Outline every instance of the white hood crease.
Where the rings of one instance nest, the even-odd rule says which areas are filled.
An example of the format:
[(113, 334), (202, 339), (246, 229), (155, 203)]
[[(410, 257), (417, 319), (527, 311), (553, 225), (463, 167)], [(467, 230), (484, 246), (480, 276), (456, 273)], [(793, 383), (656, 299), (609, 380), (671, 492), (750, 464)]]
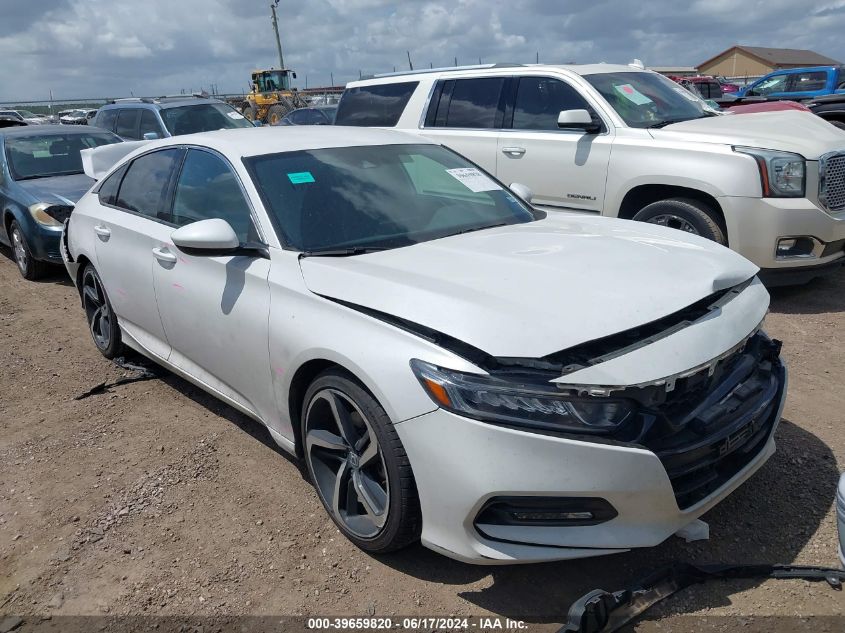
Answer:
[(306, 285), (313, 293), (373, 309), (436, 330), (495, 356), (537, 358), (651, 322), (682, 309), (711, 294), (750, 279), (759, 269), (740, 255), (710, 241), (667, 228), (622, 220), (558, 215), (537, 222), (489, 229), (371, 254), (343, 258), (309, 257), (300, 260)]

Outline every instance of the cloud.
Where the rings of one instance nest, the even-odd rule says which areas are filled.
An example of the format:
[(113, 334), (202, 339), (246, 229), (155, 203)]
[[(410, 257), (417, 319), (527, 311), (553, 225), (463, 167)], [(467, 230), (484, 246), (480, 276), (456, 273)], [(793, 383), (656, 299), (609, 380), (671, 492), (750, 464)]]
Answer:
[[(298, 84), (311, 86), (345, 82), (367, 73), (407, 68), (407, 50), (416, 67), (488, 62), (532, 62), (538, 54), (542, 62), (626, 62), (636, 57), (651, 65), (695, 65), (734, 44), (807, 48), (845, 61), (845, 1), (819, 2), (811, 12), (793, 0), (746, 0), (738, 12), (735, 0), (694, 0), (688, 3), (666, 0), (632, 3), (625, 0), (435, 0), (311, 0), (304, 2), (282, 1), (278, 10), (286, 65), (298, 71)], [(278, 65), (267, 0), (50, 0), (37, 3), (26, 0), (0, 0), (0, 100), (45, 99), (51, 89), (57, 98), (162, 94), (217, 86), (226, 93), (245, 90), (251, 69)]]

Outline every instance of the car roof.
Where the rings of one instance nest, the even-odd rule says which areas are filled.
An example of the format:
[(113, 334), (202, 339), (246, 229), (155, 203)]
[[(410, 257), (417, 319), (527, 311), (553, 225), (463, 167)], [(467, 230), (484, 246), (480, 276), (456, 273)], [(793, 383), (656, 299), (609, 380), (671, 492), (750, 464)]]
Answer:
[(60, 126), (46, 125), (33, 125), (27, 126), (0, 129), (0, 135), (8, 137), (45, 136), (78, 135), (82, 135), (93, 132), (109, 134), (114, 134), (106, 130), (92, 126), (82, 126), (64, 125)]
[(435, 80), (441, 77), (476, 77), (480, 75), (488, 75), (505, 76), (524, 71), (533, 71), (554, 70), (580, 75), (584, 75), (626, 72), (652, 72), (636, 66), (617, 64), (596, 63), (595, 64), (486, 64), (452, 68), (426, 69), (412, 71), (380, 74), (360, 80), (349, 82), (346, 87), (406, 81), (412, 81), (416, 79), (430, 78)]
[(397, 131), (360, 127), (328, 126), (266, 126), (262, 127), (231, 129), (177, 136), (153, 141), (141, 147), (137, 153), (144, 153), (153, 147), (160, 148), (171, 146), (195, 145), (213, 149), (227, 156), (248, 157), (285, 152), (344, 147), (398, 144), (436, 144), (419, 136)]

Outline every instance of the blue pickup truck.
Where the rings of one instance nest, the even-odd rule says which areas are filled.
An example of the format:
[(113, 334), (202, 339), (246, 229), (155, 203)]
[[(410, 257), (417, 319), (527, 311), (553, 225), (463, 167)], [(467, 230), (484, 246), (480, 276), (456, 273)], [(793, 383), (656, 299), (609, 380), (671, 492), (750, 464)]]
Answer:
[(737, 97), (763, 97), (796, 100), (805, 100), (828, 95), (839, 94), (845, 95), (845, 67), (835, 66), (823, 66), (819, 67), (785, 69), (775, 71), (752, 83), (738, 92)]

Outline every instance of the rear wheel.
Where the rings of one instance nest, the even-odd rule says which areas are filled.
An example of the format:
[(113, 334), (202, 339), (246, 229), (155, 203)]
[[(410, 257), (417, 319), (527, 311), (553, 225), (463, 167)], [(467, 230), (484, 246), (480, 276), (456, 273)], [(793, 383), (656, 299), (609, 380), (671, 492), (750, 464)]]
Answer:
[(109, 360), (119, 356), (122, 348), (120, 330), (111, 305), (99, 275), (93, 266), (88, 264), (83, 271), (81, 286), (82, 301), (92, 338), (99, 351)]
[(13, 220), (11, 224), (9, 234), (13, 255), (22, 276), (28, 280), (36, 280), (46, 275), (49, 269), (49, 264), (35, 259), (29, 247), (24, 234), (20, 226), (16, 220)]
[(673, 228), (704, 237), (723, 245), (727, 245), (727, 238), (718, 221), (718, 216), (715, 211), (705, 204), (697, 200), (680, 198), (673, 198), (654, 202), (644, 207), (632, 218), (636, 221), (641, 221)]
[(277, 126), (288, 112), (282, 105), (272, 105), (268, 110), (267, 117), (267, 123), (272, 126)]
[(416, 541), (419, 537), (421, 524), (419, 503), (416, 488), (407, 455), (386, 413), (373, 397), (347, 374), (337, 370), (328, 370), (316, 378), (306, 393), (302, 416), (302, 433), (306, 463), (310, 477), (327, 512), (344, 535), (363, 550), (373, 553), (394, 551)]

